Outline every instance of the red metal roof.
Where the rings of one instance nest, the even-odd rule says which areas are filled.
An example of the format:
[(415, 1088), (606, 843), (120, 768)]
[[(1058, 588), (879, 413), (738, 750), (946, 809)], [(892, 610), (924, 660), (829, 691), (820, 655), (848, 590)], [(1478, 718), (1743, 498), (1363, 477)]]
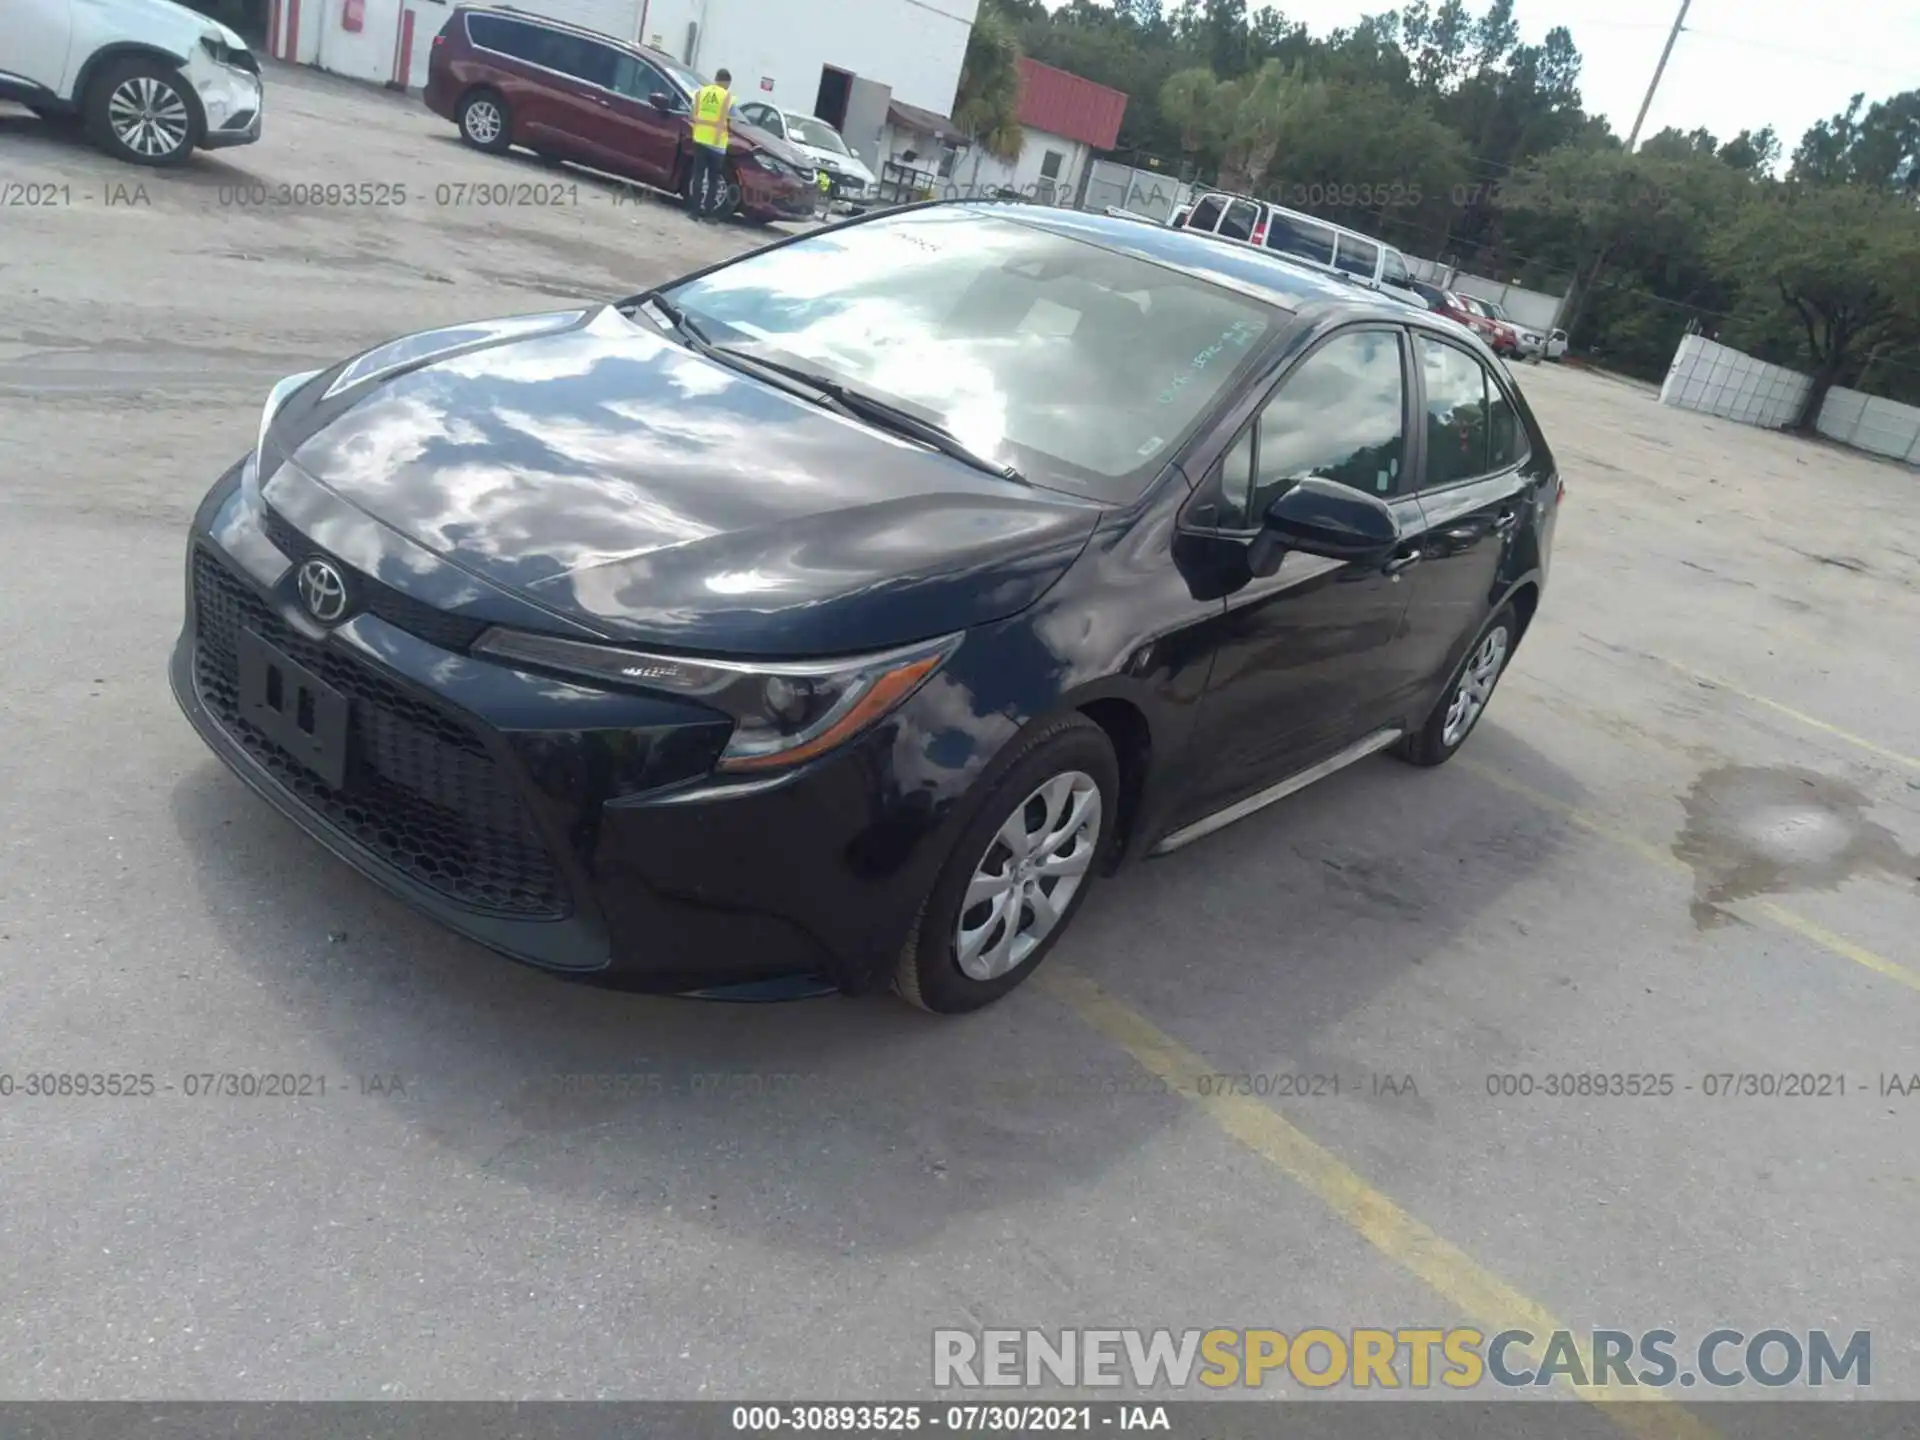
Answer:
[(1113, 148), (1128, 100), (1127, 94), (1024, 57), (1019, 62), (1022, 83), (1019, 116), (1021, 125), (1076, 140), (1100, 150)]

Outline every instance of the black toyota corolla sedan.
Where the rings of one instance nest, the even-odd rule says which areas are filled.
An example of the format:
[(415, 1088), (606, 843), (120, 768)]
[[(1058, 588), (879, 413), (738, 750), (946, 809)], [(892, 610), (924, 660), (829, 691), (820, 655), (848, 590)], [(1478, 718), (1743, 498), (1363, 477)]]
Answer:
[(1550, 448), (1507, 370), (1464, 328), (1266, 254), (1124, 220), (1044, 208), (960, 203), (899, 209), (781, 242), (616, 304), (414, 334), (272, 389), (253, 449), (213, 486), (193, 521), (172, 687), (198, 733), (239, 776), (345, 861), (462, 934), (532, 965), (641, 990), (707, 993), (804, 973), (854, 992), (887, 986), (934, 1012), (968, 1011), (1007, 993), (1040, 965), (1101, 873), (1179, 847), (1379, 749), (1431, 766), (1463, 744), (1537, 609), (1561, 490)]

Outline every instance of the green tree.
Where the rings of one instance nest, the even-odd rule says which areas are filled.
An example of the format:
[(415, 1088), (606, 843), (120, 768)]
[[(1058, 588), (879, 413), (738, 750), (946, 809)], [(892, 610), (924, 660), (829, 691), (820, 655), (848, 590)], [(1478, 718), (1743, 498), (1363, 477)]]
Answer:
[(1019, 119), (1021, 50), (1013, 22), (992, 3), (982, 4), (968, 40), (952, 116), (954, 123), (968, 133), (972, 143), (1005, 161), (1018, 157), (1025, 137)]
[(1751, 297), (1774, 293), (1803, 329), (1813, 382), (1795, 428), (1812, 430), (1830, 387), (1855, 378), (1867, 355), (1909, 348), (1920, 342), (1920, 224), (1905, 198), (1871, 186), (1788, 184), (1768, 187), (1754, 194), (1713, 241), (1713, 256), (1725, 273)]
[(1855, 94), (1845, 112), (1808, 129), (1795, 152), (1790, 178), (1825, 184), (1860, 184), (1920, 196), (1920, 88), (1875, 103), (1862, 115), (1863, 94)]

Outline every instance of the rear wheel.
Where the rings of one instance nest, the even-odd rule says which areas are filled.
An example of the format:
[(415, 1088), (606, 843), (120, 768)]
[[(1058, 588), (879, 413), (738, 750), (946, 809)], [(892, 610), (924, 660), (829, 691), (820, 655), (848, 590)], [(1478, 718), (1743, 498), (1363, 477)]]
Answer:
[(157, 60), (138, 55), (109, 64), (90, 84), (84, 109), (87, 128), (95, 143), (109, 154), (130, 163), (158, 167), (179, 164), (189, 156), (201, 137), (201, 122), (197, 101), (191, 88), (176, 70)]
[(457, 117), (462, 138), (471, 145), (489, 153), (504, 153), (511, 145), (510, 113), (506, 101), (495, 91), (482, 89), (469, 92), (460, 102)]
[(1095, 863), (1112, 835), (1118, 789), (1118, 764), (1104, 731), (1083, 716), (1073, 716), (1052, 724), (1033, 736), (993, 783), (950, 854), (924, 904), (896, 968), (895, 989), (906, 1001), (931, 1012), (951, 1014), (975, 1010), (1003, 996), (1030, 976), (1065, 931), (1089, 888)]
[(1403, 738), (1394, 752), (1415, 765), (1433, 766), (1446, 762), (1461, 746), (1481, 718), (1514, 647), (1518, 631), (1515, 613), (1510, 605), (1498, 613), (1475, 642), (1453, 680), (1419, 730)]

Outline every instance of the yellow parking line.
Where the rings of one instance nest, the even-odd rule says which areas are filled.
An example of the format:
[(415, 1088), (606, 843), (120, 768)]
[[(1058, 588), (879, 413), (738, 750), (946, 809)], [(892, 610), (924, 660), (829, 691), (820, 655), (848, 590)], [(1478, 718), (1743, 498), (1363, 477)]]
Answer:
[[(1373, 1187), (1361, 1176), (1259, 1099), (1215, 1093), (1205, 1078), (1219, 1071), (1089, 979), (1056, 964), (1043, 969), (1035, 980), (1097, 1033), (1123, 1048), (1147, 1071), (1211, 1117), (1228, 1134), (1314, 1195), (1373, 1247), (1421, 1280), (1490, 1334), (1509, 1328), (1526, 1329), (1539, 1339), (1535, 1355), (1553, 1333), (1570, 1328)], [(1621, 1430), (1642, 1440), (1713, 1440), (1716, 1432), (1660, 1392), (1637, 1387), (1562, 1383), (1581, 1399), (1597, 1405)]]
[(1694, 670), (1668, 658), (1647, 652), (1638, 652), (1697, 682), (1725, 690), (1748, 701), (1775, 711), (1881, 758), (1920, 771), (1920, 759), (1886, 747), (1785, 704), (1747, 690), (1721, 678)]
[[(1627, 832), (1617, 829), (1573, 805), (1504, 774), (1479, 761), (1457, 756), (1455, 762), (1483, 779), (1565, 819), (1576, 826), (1631, 851), (1663, 869), (1690, 874), (1690, 869), (1674, 856)], [(1837, 956), (1911, 988), (1920, 990), (1920, 974), (1834, 933), (1774, 902), (1761, 900), (1754, 907), (1774, 923), (1797, 934)]]

